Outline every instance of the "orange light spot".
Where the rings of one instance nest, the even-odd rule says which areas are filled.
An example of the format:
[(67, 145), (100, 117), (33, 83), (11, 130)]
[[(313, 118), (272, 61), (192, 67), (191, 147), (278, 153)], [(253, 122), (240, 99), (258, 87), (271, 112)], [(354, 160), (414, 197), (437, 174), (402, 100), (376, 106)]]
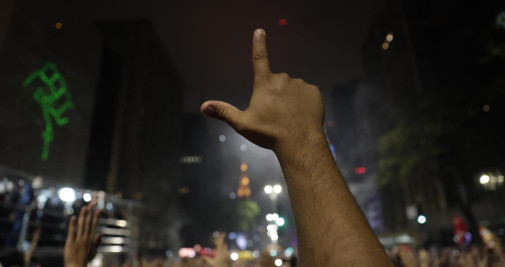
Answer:
[(240, 167), (241, 171), (245, 172), (246, 170), (247, 172), (248, 167), (249, 166), (245, 163), (242, 163)]

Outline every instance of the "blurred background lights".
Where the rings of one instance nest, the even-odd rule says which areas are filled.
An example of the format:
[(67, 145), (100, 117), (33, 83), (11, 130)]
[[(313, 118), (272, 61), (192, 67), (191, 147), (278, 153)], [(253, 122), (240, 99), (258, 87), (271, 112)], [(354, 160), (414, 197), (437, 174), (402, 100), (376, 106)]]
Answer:
[(272, 214), (267, 214), (266, 217), (267, 222), (268, 221), (272, 221), (273, 219), (273, 218)]
[(284, 252), (285, 257), (289, 257), (294, 253), (294, 249), (292, 247), (288, 247)]
[(387, 42), (391, 42), (393, 39), (393, 32), (392, 34), (391, 32), (386, 35), (386, 40)]
[(75, 196), (75, 192), (72, 188), (66, 187), (59, 190), (58, 195), (61, 200), (65, 202), (71, 202), (75, 201), (76, 197)]
[(243, 234), (239, 234), (236, 239), (237, 246), (241, 249), (243, 250), (247, 248), (247, 239)]
[(86, 202), (90, 202), (92, 198), (91, 195), (92, 194), (86, 193), (84, 194), (83, 195), (83, 200)]
[(188, 258), (192, 258), (196, 256), (196, 253), (194, 249), (192, 248), (182, 248), (178, 250), (179, 257), (183, 258), (188, 257)]
[(420, 224), (425, 224), (427, 220), (426, 216), (422, 215), (419, 215), (417, 219), (417, 222)]
[(247, 149), (247, 145), (246, 144), (242, 144), (240, 147), (240, 148), (242, 151), (246, 151)]
[(275, 265), (278, 266), (282, 266), (282, 260), (280, 259), (276, 259), (275, 261)]
[(219, 138), (220, 143), (221, 142), (225, 142), (226, 140), (226, 136), (224, 135), (220, 135)]
[(273, 192), (277, 194), (281, 193), (282, 191), (282, 187), (279, 185), (275, 185), (273, 188)]
[(237, 236), (235, 232), (230, 232), (228, 236), (230, 238), (228, 239), (234, 240), (236, 237)]
[(288, 22), (289, 21), (285, 18), (280, 19), (278, 21), (278, 25), (281, 26), (286, 26)]
[(277, 250), (273, 249), (271, 250), (269, 251), (271, 252), (269, 252), (272, 257), (276, 257), (278, 253)]
[(279, 226), (283, 226), (285, 223), (285, 219), (281, 217), (280, 217), (276, 220), (276, 224)]
[(355, 173), (358, 174), (365, 174), (366, 172), (366, 168), (362, 166), (355, 168)]
[(242, 163), (240, 167), (241, 171), (246, 172), (248, 168), (248, 165), (246, 163)]
[(274, 191), (273, 190), (272, 186), (268, 185), (264, 187), (264, 189), (265, 193), (270, 194)]
[(267, 231), (272, 232), (273, 232), (277, 230), (277, 226), (272, 224), (271, 224), (267, 226)]
[(490, 106), (488, 105), (483, 105), (483, 111), (485, 112), (489, 112), (490, 110)]
[(62, 27), (62, 23), (60, 22), (56, 22), (55, 24), (55, 28), (58, 30), (60, 30)]
[(238, 260), (239, 256), (238, 253), (234, 252), (232, 254), (231, 252), (230, 258), (234, 261)]
[(389, 43), (385, 42), (382, 44), (382, 49), (385, 50), (387, 50), (389, 47)]
[(490, 179), (491, 178), (487, 175), (482, 175), (479, 180), (480, 184), (485, 184), (489, 183)]

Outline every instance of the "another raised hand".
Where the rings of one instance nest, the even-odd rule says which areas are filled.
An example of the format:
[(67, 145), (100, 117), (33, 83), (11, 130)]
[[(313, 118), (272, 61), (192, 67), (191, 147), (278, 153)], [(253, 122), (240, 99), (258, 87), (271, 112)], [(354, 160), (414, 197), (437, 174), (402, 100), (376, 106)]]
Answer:
[(96, 235), (95, 233), (101, 211), (99, 210), (93, 211), (95, 204), (92, 203), (81, 209), (78, 220), (75, 216), (72, 216), (69, 223), (67, 240), (66, 240), (64, 252), (64, 259), (65, 267), (85, 267), (89, 261), (93, 259), (95, 255), (99, 244), (100, 244), (101, 234)]
[(202, 258), (205, 263), (212, 267), (225, 267), (229, 266), (229, 256), (228, 254), (227, 245), (225, 241), (226, 234), (224, 233), (220, 233), (218, 237), (214, 239), (214, 243), (216, 247), (216, 253), (214, 258), (212, 258), (208, 256), (203, 256)]

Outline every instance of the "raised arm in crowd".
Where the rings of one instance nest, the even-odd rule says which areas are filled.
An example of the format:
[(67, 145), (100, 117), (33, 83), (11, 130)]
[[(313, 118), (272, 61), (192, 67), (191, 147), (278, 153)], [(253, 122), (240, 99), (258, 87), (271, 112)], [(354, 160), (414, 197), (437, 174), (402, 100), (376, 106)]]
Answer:
[(272, 150), (278, 158), (285, 178), (294, 215), (298, 237), (300, 266), (392, 266), (382, 246), (373, 232), (343, 179), (335, 163), (323, 128), (324, 106), (321, 92), (316, 86), (308, 84), (301, 79), (294, 79), (283, 73), (277, 74), (271, 73), (266, 44), (266, 33), (262, 28), (254, 32), (252, 47), (252, 56), (254, 75), (254, 85), (248, 109), (242, 111), (230, 104), (219, 101), (207, 101), (201, 105), (201, 110), (204, 114), (221, 120), (227, 123), (240, 134), (252, 142), (264, 148)]

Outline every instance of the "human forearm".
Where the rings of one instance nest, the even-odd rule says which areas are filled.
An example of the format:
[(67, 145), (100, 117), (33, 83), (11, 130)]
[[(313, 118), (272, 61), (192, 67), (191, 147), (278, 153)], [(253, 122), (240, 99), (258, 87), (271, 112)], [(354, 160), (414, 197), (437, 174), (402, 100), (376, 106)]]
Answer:
[(252, 55), (254, 74), (254, 83), (252, 95), (248, 108), (243, 111), (226, 102), (218, 101), (207, 101), (201, 105), (201, 111), (207, 115), (225, 121), (239, 133), (255, 144), (274, 151), (279, 159), (287, 183), (297, 228), (301, 266), (391, 266), (382, 247), (373, 233), (341, 176), (330, 152), (323, 129), (324, 105), (320, 90), (316, 86), (308, 84), (301, 79), (294, 79), (285, 73), (276, 74), (271, 72), (266, 45), (266, 35), (264, 30), (259, 29), (254, 32)]
[(285, 178), (294, 214), (298, 238), (300, 262), (300, 266), (391, 266), (388, 258), (358, 206), (341, 175), (332, 157), (326, 137), (322, 130), (307, 136), (296, 145), (292, 144), (276, 149), (275, 152), (280, 162)]

